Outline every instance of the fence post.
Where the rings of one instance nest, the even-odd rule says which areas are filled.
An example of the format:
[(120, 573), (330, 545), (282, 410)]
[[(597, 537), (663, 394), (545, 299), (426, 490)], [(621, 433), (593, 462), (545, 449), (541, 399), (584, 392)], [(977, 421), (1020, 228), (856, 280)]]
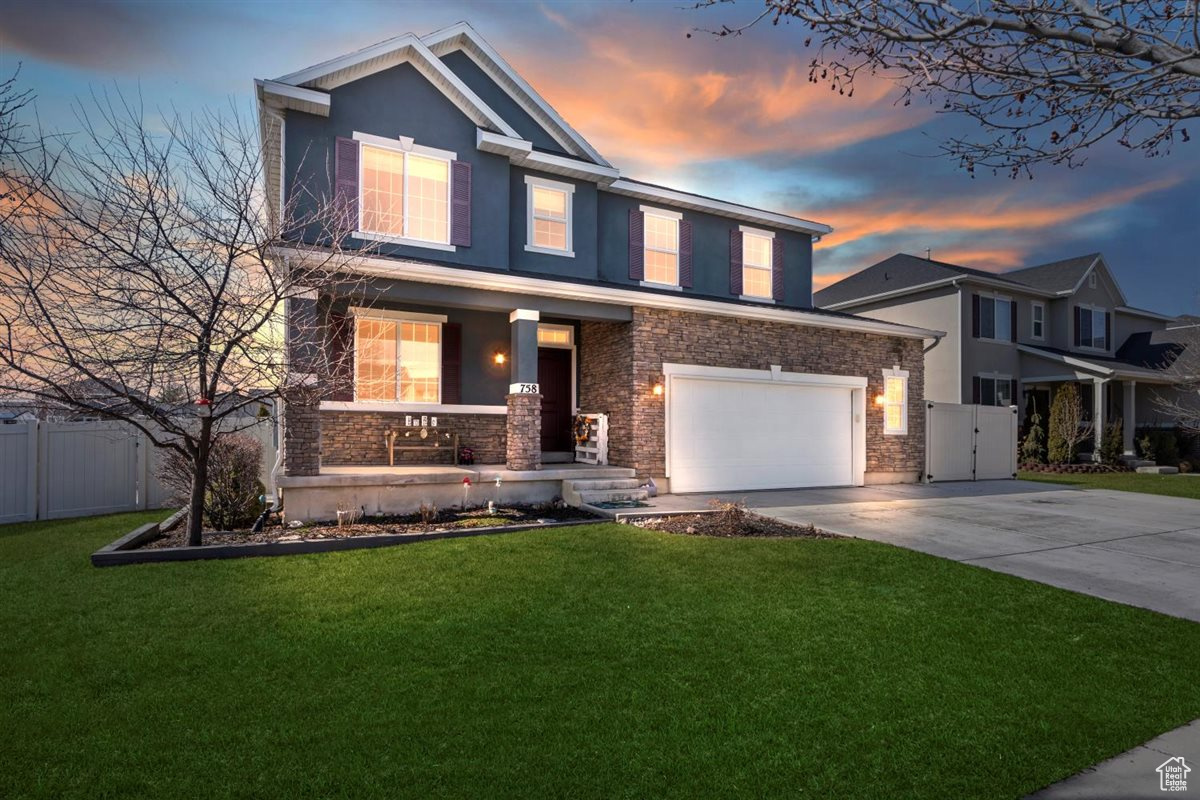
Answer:
[(135, 441), (136, 455), (135, 480), (135, 507), (139, 510), (146, 510), (147, 508), (149, 462), (146, 436), (143, 431), (135, 429), (136, 433)]

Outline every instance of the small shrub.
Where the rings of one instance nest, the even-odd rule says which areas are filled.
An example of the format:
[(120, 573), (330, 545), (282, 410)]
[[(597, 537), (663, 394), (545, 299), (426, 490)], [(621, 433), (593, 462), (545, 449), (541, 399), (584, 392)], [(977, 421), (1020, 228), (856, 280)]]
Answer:
[(745, 524), (747, 509), (743, 501), (728, 502), (713, 498), (707, 504), (716, 511), (715, 515), (723, 526), (733, 527)]
[(1175, 466), (1181, 459), (1179, 444), (1179, 438), (1174, 430), (1153, 429), (1145, 432), (1139, 441), (1139, 447), (1146, 459), (1153, 460), (1159, 465), (1166, 466)]
[(1192, 462), (1185, 460), (1181, 460), (1178, 465), (1179, 471), (1184, 474), (1192, 472), (1193, 467)]
[(1042, 424), (1042, 417), (1031, 400), (1032, 413), (1028, 417), (1027, 431), (1021, 446), (1021, 453), (1022, 461), (1027, 463), (1044, 464), (1047, 459), (1047, 450), (1046, 431)]
[[(263, 447), (255, 437), (245, 434), (236, 433), (218, 436), (213, 442), (208, 463), (208, 477), (204, 503), (204, 525), (213, 530), (235, 530), (249, 527), (264, 509), (262, 497), (265, 490), (259, 478)], [(190, 496), (193, 473), (192, 463), (182, 455), (172, 450), (166, 450), (159, 473), (160, 479), (171, 492), (175, 501), (186, 504)]]
[(1078, 388), (1075, 383), (1064, 383), (1055, 394), (1051, 407), (1047, 452), (1048, 460), (1050, 464), (1068, 464), (1074, 461), (1079, 443), (1087, 437), (1089, 426), (1082, 424), (1082, 403)]
[(1148, 434), (1145, 434), (1138, 439), (1138, 451), (1143, 459), (1154, 461), (1156, 457), (1156, 452), (1153, 441)]
[(1113, 466), (1120, 464), (1124, 452), (1123, 443), (1123, 424), (1121, 420), (1117, 420), (1106, 425), (1102, 437), (1100, 452), (1100, 459), (1103, 464)]
[(436, 520), (438, 516), (438, 507), (434, 504), (427, 504), (422, 502), (419, 508), (418, 513), (423, 524), (430, 524)]

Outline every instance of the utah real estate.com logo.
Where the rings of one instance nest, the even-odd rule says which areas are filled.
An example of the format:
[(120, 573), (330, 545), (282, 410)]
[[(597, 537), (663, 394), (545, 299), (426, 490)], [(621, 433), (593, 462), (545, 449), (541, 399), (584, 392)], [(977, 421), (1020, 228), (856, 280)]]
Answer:
[(1160, 790), (1167, 792), (1183, 792), (1187, 790), (1187, 774), (1192, 770), (1186, 764), (1182, 755), (1167, 760), (1156, 769), (1160, 779)]

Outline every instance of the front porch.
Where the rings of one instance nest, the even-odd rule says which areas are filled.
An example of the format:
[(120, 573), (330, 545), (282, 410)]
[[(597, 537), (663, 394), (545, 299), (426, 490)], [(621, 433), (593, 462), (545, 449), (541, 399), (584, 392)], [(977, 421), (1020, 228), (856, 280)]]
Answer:
[(322, 467), (320, 474), (311, 476), (281, 476), (277, 482), (285, 491), (285, 515), (288, 520), (334, 520), (339, 510), (359, 510), (369, 516), (414, 513), (422, 506), (444, 508), (462, 505), (485, 505), (489, 502), (527, 504), (546, 503), (565, 496), (569, 483), (576, 481), (628, 481), (634, 479), (634, 469), (571, 463), (547, 465), (538, 470), (513, 470), (502, 464), (462, 466), (445, 465), (357, 466), (338, 466)]

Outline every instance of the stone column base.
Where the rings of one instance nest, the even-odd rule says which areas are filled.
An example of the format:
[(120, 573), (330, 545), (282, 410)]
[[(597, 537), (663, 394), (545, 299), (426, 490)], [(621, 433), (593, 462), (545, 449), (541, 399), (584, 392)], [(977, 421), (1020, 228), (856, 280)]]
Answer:
[(316, 476), (320, 472), (321, 423), (319, 405), (315, 402), (290, 401), (284, 406), (283, 427), (284, 474), (291, 476)]
[(540, 394), (509, 394), (507, 398), (507, 469), (524, 471), (541, 469), (541, 404), (542, 398)]

